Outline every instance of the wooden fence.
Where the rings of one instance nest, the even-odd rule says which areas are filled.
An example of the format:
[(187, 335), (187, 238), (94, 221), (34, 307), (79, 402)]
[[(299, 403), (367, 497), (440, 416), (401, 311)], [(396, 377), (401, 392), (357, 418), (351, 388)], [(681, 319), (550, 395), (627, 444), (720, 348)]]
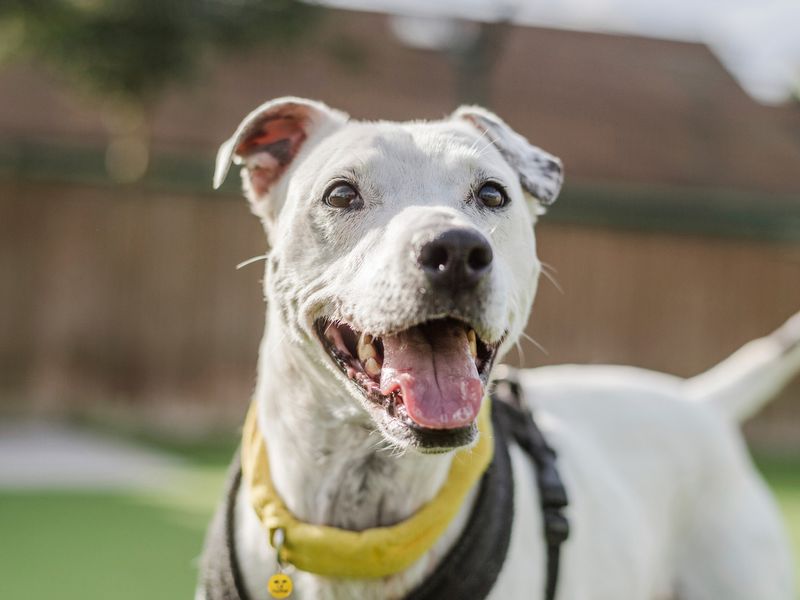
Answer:
[[(234, 265), (265, 250), (261, 229), (242, 201), (232, 197), (164, 192), (142, 188), (36, 183), (21, 181), (0, 181), (0, 400), (11, 410), (64, 413), (120, 414), (188, 432), (237, 423), (252, 391), (257, 348), (263, 321), (259, 265), (236, 271)], [(800, 244), (685, 235), (552, 223), (545, 217), (538, 229), (540, 257), (553, 268), (562, 292), (543, 278), (528, 333), (550, 353), (545, 355), (528, 342), (522, 342), (525, 365), (567, 362), (608, 362), (636, 364), (687, 376), (707, 368), (746, 341), (771, 330), (800, 307)], [(800, 445), (800, 385), (795, 385), (748, 427), (752, 438), (761, 445)]]

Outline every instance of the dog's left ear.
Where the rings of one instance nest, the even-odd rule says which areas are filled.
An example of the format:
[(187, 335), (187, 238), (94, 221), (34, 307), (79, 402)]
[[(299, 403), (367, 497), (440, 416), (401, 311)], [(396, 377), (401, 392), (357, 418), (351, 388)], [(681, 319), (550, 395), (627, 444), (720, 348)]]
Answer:
[(243, 165), (242, 173), (245, 186), (245, 192), (253, 212), (267, 222), (281, 209), (270, 196), (272, 191), (306, 144), (313, 138), (320, 139), (348, 121), (348, 117), (345, 113), (330, 108), (321, 102), (295, 97), (284, 97), (266, 102), (247, 115), (230, 138), (219, 147), (213, 183), (215, 189), (221, 186), (232, 163)]
[(452, 118), (466, 121), (476, 128), (492, 142), (506, 160), (517, 173), (523, 190), (535, 198), (542, 206), (549, 206), (556, 200), (563, 182), (563, 168), (560, 159), (531, 144), (522, 136), (509, 127), (501, 118), (486, 109), (476, 106), (462, 106), (453, 113)]

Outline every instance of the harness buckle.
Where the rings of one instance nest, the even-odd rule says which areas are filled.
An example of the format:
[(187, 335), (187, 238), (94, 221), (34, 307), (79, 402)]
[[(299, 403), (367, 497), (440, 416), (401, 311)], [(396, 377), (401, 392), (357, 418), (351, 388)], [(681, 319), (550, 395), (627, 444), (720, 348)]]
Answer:
[(549, 547), (558, 546), (568, 539), (570, 530), (568, 519), (563, 515), (559, 509), (545, 508), (544, 513), (544, 532), (547, 543)]
[(539, 482), (541, 498), (540, 499), (542, 506), (546, 508), (560, 509), (568, 506), (568, 497), (565, 488), (562, 483), (555, 464), (555, 459), (546, 461), (540, 465), (537, 473), (537, 477)]

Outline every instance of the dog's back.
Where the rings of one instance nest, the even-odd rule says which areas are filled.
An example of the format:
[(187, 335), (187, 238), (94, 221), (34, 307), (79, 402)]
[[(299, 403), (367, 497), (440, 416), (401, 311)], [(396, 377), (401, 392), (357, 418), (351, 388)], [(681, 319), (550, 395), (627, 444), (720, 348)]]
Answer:
[[(566, 365), (528, 370), (522, 374), (525, 389), (552, 442), (558, 449), (568, 487), (574, 470), (574, 486), (594, 478), (586, 472), (586, 465), (602, 460), (603, 476), (624, 491), (626, 507), (607, 511), (612, 530), (623, 531), (638, 520), (648, 525), (639, 532), (641, 554), (634, 559), (657, 580), (664, 593), (677, 588), (682, 597), (697, 599), (794, 599), (792, 565), (787, 541), (773, 500), (753, 467), (739, 432), (739, 424), (776, 395), (800, 370), (800, 313), (771, 335), (754, 341), (707, 372), (688, 380), (632, 367)], [(574, 558), (588, 566), (607, 548), (576, 544), (586, 556)], [(579, 514), (591, 488), (572, 495), (573, 510)], [(657, 573), (670, 563), (674, 570)]]

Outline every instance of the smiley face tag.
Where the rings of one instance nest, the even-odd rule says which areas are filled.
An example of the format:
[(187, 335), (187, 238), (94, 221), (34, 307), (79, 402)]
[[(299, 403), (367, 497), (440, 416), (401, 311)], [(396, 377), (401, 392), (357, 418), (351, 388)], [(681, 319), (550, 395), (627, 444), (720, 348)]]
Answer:
[(273, 598), (282, 599), (289, 597), (291, 595), (293, 588), (293, 584), (291, 578), (284, 573), (278, 573), (270, 576), (268, 583), (268, 592)]

